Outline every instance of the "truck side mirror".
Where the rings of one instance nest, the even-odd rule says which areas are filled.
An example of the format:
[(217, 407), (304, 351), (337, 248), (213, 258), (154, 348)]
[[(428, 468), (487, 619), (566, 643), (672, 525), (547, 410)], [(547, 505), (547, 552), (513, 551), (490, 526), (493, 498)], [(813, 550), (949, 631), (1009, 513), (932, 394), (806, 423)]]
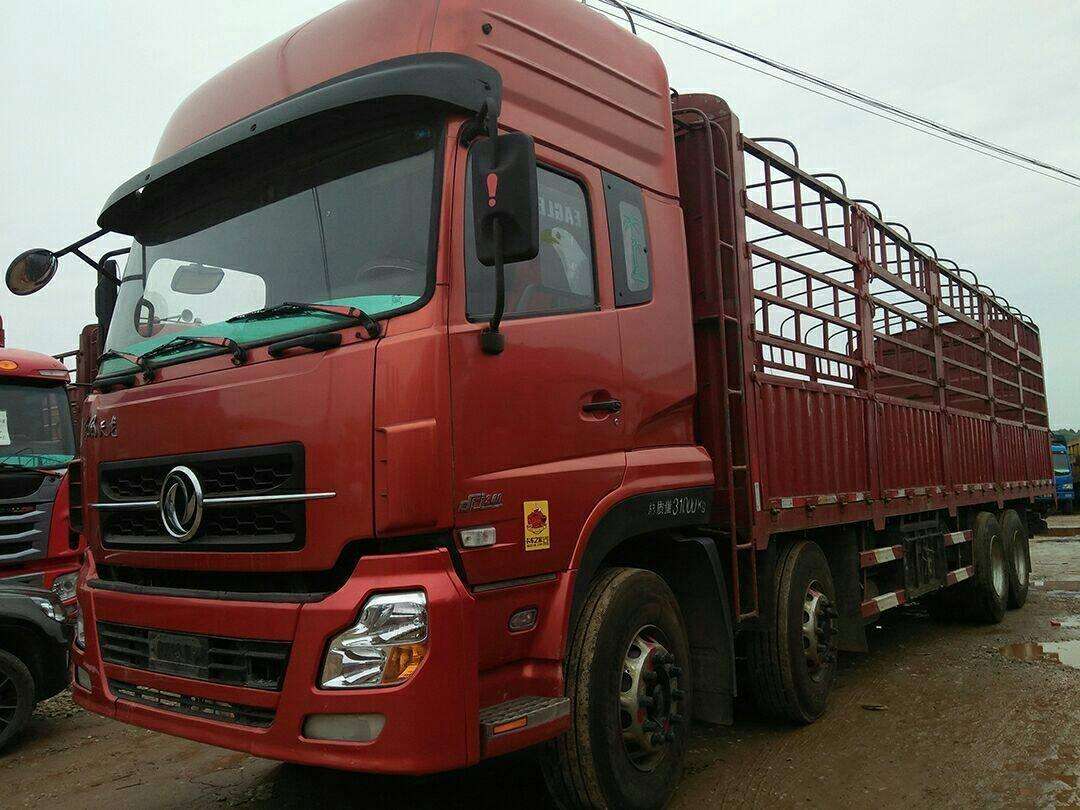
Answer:
[(532, 260), (539, 253), (539, 210), (535, 150), (533, 138), (521, 132), (480, 139), (471, 147), (472, 200), (476, 255), (480, 263), (495, 268), (496, 296), (495, 306), (488, 328), (481, 332), (481, 345), (484, 352), (498, 355), (504, 348), (504, 337), (498, 332), (505, 306), (505, 286), (504, 263)]
[(54, 276), (58, 267), (58, 258), (53, 252), (46, 249), (32, 249), (21, 254), (12, 261), (8, 268), (6, 275), (6, 285), (13, 294), (23, 296), (37, 292), (45, 286)]
[[(495, 266), (498, 258), (509, 263), (531, 260), (537, 256), (539, 249), (539, 221), (536, 162), (533, 139), (524, 133), (512, 133), (478, 140), (471, 149), (473, 191), (472, 195), (476, 252), (479, 262), (486, 266)], [(497, 244), (495, 222), (501, 225), (501, 246)]]

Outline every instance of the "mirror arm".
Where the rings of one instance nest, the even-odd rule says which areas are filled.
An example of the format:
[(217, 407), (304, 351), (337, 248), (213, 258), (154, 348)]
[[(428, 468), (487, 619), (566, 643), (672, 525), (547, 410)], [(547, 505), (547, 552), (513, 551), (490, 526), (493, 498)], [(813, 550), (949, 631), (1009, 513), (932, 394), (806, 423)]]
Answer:
[[(505, 277), (503, 256), (502, 221), (497, 215), (492, 222), (492, 233), (495, 245), (495, 259), (494, 268), (496, 288), (496, 299), (493, 313), (488, 327), (481, 332), (481, 345), (484, 352), (490, 354), (500, 354), (505, 346), (505, 338), (498, 330), (505, 311)], [(498, 125), (496, 116), (490, 112), (492, 105), (490, 101), (485, 103), (481, 113), (486, 119), (488, 134), (493, 146), (492, 159), (493, 166), (498, 166)]]

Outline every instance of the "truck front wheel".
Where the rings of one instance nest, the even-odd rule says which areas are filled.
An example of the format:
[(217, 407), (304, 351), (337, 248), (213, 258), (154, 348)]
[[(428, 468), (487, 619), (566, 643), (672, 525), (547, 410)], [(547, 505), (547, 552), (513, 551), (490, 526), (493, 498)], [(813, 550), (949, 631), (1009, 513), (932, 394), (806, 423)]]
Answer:
[(34, 706), (35, 696), (35, 687), (33, 678), (29, 670), (19, 658), (0, 649), (0, 752), (21, 733), (28, 721)]
[(647, 809), (664, 806), (681, 777), (689, 730), (691, 686), (689, 647), (679, 604), (667, 584), (654, 572), (630, 568), (612, 568), (601, 574), (592, 586), (572, 636), (566, 666), (566, 690), (572, 702), (571, 729), (549, 745), (542, 759), (544, 774), (552, 795), (562, 807)]
[(819, 546), (808, 540), (787, 545), (779, 553), (774, 576), (774, 615), (763, 631), (754, 632), (748, 640), (746, 650), (754, 702), (761, 713), (771, 718), (805, 724), (815, 721), (824, 711), (836, 668), (835, 628), (837, 616), (835, 592), (828, 563)]

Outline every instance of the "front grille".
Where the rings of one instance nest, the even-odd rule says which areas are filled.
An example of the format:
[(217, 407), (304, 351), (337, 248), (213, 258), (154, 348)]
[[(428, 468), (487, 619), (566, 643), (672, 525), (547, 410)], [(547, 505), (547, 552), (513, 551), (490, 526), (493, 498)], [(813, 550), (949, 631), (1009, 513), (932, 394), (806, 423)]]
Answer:
[[(206, 510), (199, 537), (205, 542), (209, 539), (234, 539), (259, 538), (261, 542), (291, 543), (295, 537), (303, 520), (303, 503), (272, 503), (222, 507)], [(117, 538), (147, 542), (165, 538), (165, 532), (158, 509), (141, 510), (118, 510), (102, 515), (103, 532), (115, 542)]]
[[(290, 444), (101, 464), (99, 475), (99, 498), (103, 503), (131, 501), (146, 502), (158, 500), (164, 480), (169, 471), (180, 465), (190, 468), (199, 479), (205, 498), (285, 495), (305, 492), (304, 458), (302, 445)], [(165, 531), (157, 507), (99, 510), (104, 545), (129, 548), (160, 548), (165, 544), (173, 550), (255, 550), (265, 548), (295, 549), (303, 545), (306, 508), (303, 502), (255, 503), (240, 505), (207, 505), (201, 526), (195, 537), (180, 545)]]
[(118, 699), (166, 711), (228, 723), (258, 728), (267, 728), (272, 725), (275, 717), (274, 710), (164, 691), (140, 685), (109, 679), (108, 684), (111, 691)]
[(255, 449), (214, 454), (198, 454), (180, 458), (151, 460), (147, 462), (125, 462), (118, 465), (103, 466), (101, 487), (103, 496), (111, 500), (144, 500), (158, 497), (166, 475), (177, 464), (188, 466), (198, 475), (207, 496), (269, 494), (284, 487), (294, 475), (295, 452), (285, 449)]
[(117, 665), (226, 685), (276, 691), (281, 689), (291, 645), (287, 642), (243, 639), (155, 630), (141, 627), (99, 622), (97, 626), (99, 648), (102, 660)]

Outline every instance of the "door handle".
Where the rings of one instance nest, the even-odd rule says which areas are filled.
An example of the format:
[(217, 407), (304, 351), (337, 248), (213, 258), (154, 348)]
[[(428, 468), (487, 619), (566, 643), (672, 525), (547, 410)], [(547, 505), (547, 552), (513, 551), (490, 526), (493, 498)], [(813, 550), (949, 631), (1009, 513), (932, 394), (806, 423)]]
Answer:
[(607, 413), (619, 413), (622, 408), (622, 402), (616, 399), (604, 400), (588, 402), (582, 405), (582, 411), (588, 413), (604, 412)]

